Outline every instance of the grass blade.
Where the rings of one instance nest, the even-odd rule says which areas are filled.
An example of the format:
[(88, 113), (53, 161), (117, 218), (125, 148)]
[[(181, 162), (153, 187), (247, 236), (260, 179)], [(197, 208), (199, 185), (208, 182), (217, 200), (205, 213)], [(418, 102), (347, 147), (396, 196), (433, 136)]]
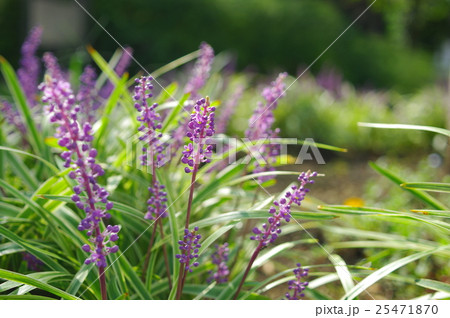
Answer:
[(427, 279), (421, 279), (416, 282), (417, 286), (418, 285), (425, 288), (430, 289), (437, 291), (444, 292), (450, 294), (450, 284), (448, 284), (443, 282)]
[(73, 278), (69, 286), (66, 290), (67, 293), (75, 295), (76, 294), (86, 278), (93, 267), (83, 264), (79, 271), (76, 274)]
[(37, 189), (38, 187), (38, 182), (36, 178), (32, 172), (27, 168), (25, 164), (14, 155), (11, 153), (7, 152), (6, 151), (5, 156), (15, 174), (22, 179), (25, 184), (33, 191)]
[(450, 193), (450, 185), (449, 183), (445, 183), (425, 182), (419, 182), (409, 183), (410, 182), (402, 184), (400, 186), (406, 189), (412, 189), (428, 191)]
[(450, 130), (435, 127), (431, 126), (413, 125), (405, 124), (394, 124), (374, 123), (370, 123), (360, 122), (359, 121), (358, 126), (363, 127), (375, 128), (390, 129), (402, 129), (411, 130), (428, 131), (444, 135), (450, 137)]
[[(412, 194), (417, 198), (435, 209), (440, 210), (449, 210), (446, 206), (428, 194), (418, 190), (412, 189), (408, 189), (402, 188), (404, 189)], [(383, 168), (372, 162), (371, 161), (370, 166), (379, 173), (391, 180), (393, 182), (400, 186), (406, 182), (396, 175), (386, 169)]]
[(419, 259), (425, 257), (442, 250), (449, 248), (449, 245), (444, 246), (426, 251), (413, 254), (395, 261), (385, 266), (371, 274), (364, 279), (342, 297), (343, 300), (350, 300), (355, 298), (365, 290), (381, 279), (388, 275), (399, 268)]
[(344, 289), (345, 293), (348, 293), (353, 287), (354, 289), (354, 284), (352, 276), (350, 272), (347, 267), (347, 265), (343, 259), (338, 255), (337, 254), (333, 254), (328, 257), (334, 266), (337, 274), (338, 274), (339, 278)]
[(1, 70), (11, 94), (12, 95), (16, 105), (21, 113), (25, 122), (27, 127), (28, 137), (30, 143), (32, 147), (37, 154), (44, 154), (44, 144), (40, 134), (39, 134), (34, 121), (24, 93), (21, 87), (15, 72), (11, 65), (9, 63), (4, 57), (0, 56), (0, 66)]
[(8, 230), (4, 227), (0, 225), (0, 233), (4, 236), (9, 240), (24, 248), (27, 251), (38, 258), (52, 269), (59, 272), (67, 272), (67, 270), (59, 264), (50, 257), (56, 258), (60, 258), (54, 254), (34, 246), (27, 241), (21, 238), (14, 233)]
[(64, 299), (71, 300), (75, 300), (79, 299), (79, 298), (68, 293), (64, 291), (35, 279), (25, 275), (6, 270), (0, 268), (0, 278), (21, 283), (32, 286), (51, 293)]
[(39, 156), (20, 150), (12, 148), (1, 146), (0, 145), (0, 150), (7, 151), (20, 154), (22, 155), (29, 156), (42, 162), (43, 163), (48, 167), (56, 174), (60, 173), (59, 172), (59, 169), (54, 165), (50, 162), (46, 160)]

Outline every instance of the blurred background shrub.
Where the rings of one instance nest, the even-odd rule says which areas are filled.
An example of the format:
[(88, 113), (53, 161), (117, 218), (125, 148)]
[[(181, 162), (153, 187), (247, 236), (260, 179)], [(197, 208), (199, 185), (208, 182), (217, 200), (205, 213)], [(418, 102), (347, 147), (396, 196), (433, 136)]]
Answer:
[[(372, 1), (368, 0), (201, 0), (126, 0), (79, 0), (120, 43), (133, 47), (140, 61), (151, 70), (197, 48), (200, 41), (207, 41), (219, 52), (226, 50), (236, 53), (238, 69), (250, 68), (265, 72), (282, 69), (294, 75), (311, 63)], [(394, 88), (406, 92), (414, 91), (437, 76), (436, 67), (438, 57), (449, 38), (446, 32), (450, 27), (450, 1), (446, 0), (393, 0), (389, 1), (379, 0), (336, 43), (330, 51), (313, 66), (312, 71), (316, 74), (324, 65), (332, 66), (342, 73), (345, 79), (360, 87)], [(44, 49), (60, 50), (59, 55), (67, 57), (75, 50), (81, 49), (84, 44), (90, 43), (103, 52), (112, 53), (118, 45), (71, 0), (0, 0), (0, 52), (9, 57), (12, 62), (17, 61), (18, 47), (26, 32), (34, 23), (44, 24)], [(57, 34), (67, 42), (65, 46), (54, 39)]]

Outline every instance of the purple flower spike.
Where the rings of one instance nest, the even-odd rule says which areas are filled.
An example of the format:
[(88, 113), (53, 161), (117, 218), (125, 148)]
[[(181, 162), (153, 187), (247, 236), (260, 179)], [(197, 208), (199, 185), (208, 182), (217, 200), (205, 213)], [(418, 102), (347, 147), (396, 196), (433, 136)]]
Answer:
[(42, 32), (42, 28), (38, 27), (34, 27), (29, 33), (21, 48), (21, 52), (20, 67), (17, 72), (18, 79), (27, 99), (28, 103), (31, 107), (35, 106), (37, 103), (36, 96), (37, 98), (37, 92), (38, 80), (40, 69), (40, 63), (39, 59), (36, 55), (36, 52), (40, 44), (41, 40)]
[[(283, 97), (285, 88), (283, 81), (286, 77), (288, 73), (280, 73), (276, 80), (268, 87), (264, 88), (262, 93), (265, 103), (259, 102), (258, 103), (257, 107), (249, 121), (249, 127), (244, 135), (251, 141), (255, 141), (262, 139), (276, 138), (279, 133), (279, 129), (272, 130), (272, 126), (274, 122), (273, 110), (277, 107), (279, 99)], [(255, 167), (253, 171), (255, 173), (270, 171), (275, 169), (271, 166), (276, 162), (276, 158), (279, 154), (279, 145), (274, 145), (266, 144), (259, 147), (258, 151), (266, 161), (265, 165), (263, 167), (259, 162), (255, 162)], [(262, 183), (273, 178), (272, 176), (258, 177), (258, 181)]]
[[(75, 194), (71, 197), (77, 207), (85, 211), (86, 215), (77, 228), (81, 231), (87, 231), (87, 236), (94, 247), (84, 245), (82, 249), (91, 253), (84, 263), (88, 264), (93, 263), (102, 268), (106, 267), (106, 255), (117, 252), (118, 246), (109, 247), (105, 246), (111, 241), (118, 241), (117, 232), (121, 229), (117, 226), (108, 225), (105, 231), (100, 231), (101, 220), (110, 218), (108, 211), (114, 206), (108, 199), (109, 193), (97, 183), (97, 177), (102, 176), (104, 172), (101, 166), (97, 164), (95, 158), (98, 152), (91, 147), (92, 135), (91, 126), (87, 122), (81, 127), (76, 119), (81, 107), (75, 103), (75, 97), (69, 83), (62, 79), (53, 79), (47, 76), (45, 82), (40, 85), (43, 95), (42, 100), (45, 104), (45, 111), (50, 117), (50, 122), (57, 124), (56, 137), (60, 146), (68, 149), (60, 155), (64, 162), (64, 167), (74, 169), (69, 174), (70, 178), (76, 180), (78, 185), (73, 188)], [(98, 203), (105, 204), (105, 208), (99, 208)], [(79, 196), (84, 190), (85, 198)]]
[(198, 100), (195, 105), (188, 124), (188, 131), (185, 135), (192, 141), (188, 145), (184, 147), (183, 155), (181, 161), (182, 163), (187, 165), (184, 172), (189, 173), (193, 170), (194, 166), (198, 167), (199, 164), (203, 162), (209, 162), (212, 154), (212, 145), (208, 145), (209, 139), (214, 135), (215, 131), (214, 127), (215, 107), (210, 107), (209, 97), (205, 99), (203, 98)]
[[(308, 275), (308, 269), (304, 269), (302, 268), (300, 263), (297, 263), (297, 268), (292, 271), (295, 275), (296, 279), (288, 282), (288, 289), (291, 291), (285, 294), (285, 295), (288, 300), (300, 300), (302, 296), (303, 297), (305, 296), (303, 292), (307, 286), (309, 282), (303, 282), (304, 278)], [(292, 295), (289, 293), (293, 291)]]
[[(122, 77), (125, 72), (130, 64), (132, 60), (133, 49), (129, 47), (125, 48), (119, 60), (114, 69), (115, 73), (120, 77)], [(106, 84), (100, 89), (99, 96), (105, 100), (108, 99), (114, 89), (114, 84), (110, 81), (108, 80)]]
[(216, 251), (212, 255), (212, 263), (216, 265), (218, 271), (214, 272), (210, 271), (211, 276), (208, 278), (208, 282), (216, 281), (218, 284), (228, 282), (228, 277), (230, 272), (226, 263), (228, 260), (228, 254), (229, 252), (228, 243), (224, 243), (223, 245), (216, 245)]
[(188, 82), (185, 87), (185, 93), (190, 93), (193, 100), (200, 98), (198, 92), (205, 84), (210, 72), (212, 63), (214, 59), (214, 51), (212, 47), (208, 44), (206, 42), (202, 42), (200, 46), (200, 54), (197, 60), (195, 65), (191, 76)]
[(163, 154), (163, 145), (161, 141), (162, 134), (160, 131), (162, 127), (160, 114), (155, 109), (159, 105), (155, 103), (149, 106), (148, 99), (152, 97), (153, 86), (151, 82), (154, 79), (150, 76), (144, 76), (136, 80), (136, 86), (135, 86), (133, 98), (135, 102), (135, 108), (141, 114), (136, 118), (142, 125), (137, 129), (145, 134), (138, 139), (146, 142), (146, 146), (142, 149), (144, 153), (141, 157), (141, 164), (144, 166), (151, 165), (155, 159), (156, 166), (158, 167), (162, 166), (165, 158)]
[(66, 78), (65, 74), (62, 71), (59, 64), (57, 59), (52, 53), (48, 52), (46, 52), (43, 57), (44, 65), (45, 63), (46, 72), (52, 79), (59, 80), (65, 80)]
[[(201, 234), (197, 234), (198, 228), (196, 226), (192, 232), (187, 229), (184, 230), (184, 239), (179, 241), (179, 248), (182, 254), (177, 254), (176, 257), (180, 263), (184, 263), (186, 265), (185, 268), (186, 271), (192, 272), (192, 267), (196, 267), (200, 264), (194, 260), (199, 257), (198, 253), (201, 246), (199, 242), (201, 238)], [(192, 263), (190, 262), (195, 261)]]
[(148, 208), (145, 218), (151, 220), (156, 220), (160, 218), (164, 218), (167, 217), (167, 193), (163, 190), (165, 190), (165, 186), (160, 184), (156, 179), (152, 186), (148, 188), (150, 193), (150, 197), (148, 201), (147, 200)]
[(27, 252), (23, 252), (22, 254), (23, 260), (27, 263), (27, 267), (28, 269), (33, 271), (36, 272), (40, 271), (42, 266), (44, 266), (44, 263), (39, 259), (35, 256)]
[(292, 186), (292, 192), (288, 191), (283, 198), (278, 201), (274, 201), (274, 205), (268, 210), (271, 215), (268, 219), (268, 224), (264, 223), (261, 229), (256, 227), (253, 230), (254, 235), (249, 238), (260, 242), (261, 246), (266, 246), (270, 243), (272, 243), (277, 239), (281, 232), (281, 222), (283, 218), (286, 222), (290, 222), (291, 216), (290, 211), (292, 203), (294, 203), (300, 206), (306, 195), (310, 190), (304, 187), (315, 182), (309, 178), (317, 176), (317, 173), (303, 172), (298, 179), (300, 182), (300, 186)]
[(3, 117), (4, 117), (8, 124), (16, 128), (22, 135), (25, 138), (27, 131), (26, 127), (18, 110), (13, 107), (10, 103), (4, 100), (0, 99), (0, 111)]
[[(216, 128), (217, 133), (225, 133), (229, 122), (242, 95), (244, 90), (244, 86), (238, 86), (228, 101), (224, 106), (217, 119), (217, 123)], [(219, 111), (221, 107), (220, 106)]]
[(316, 81), (318, 85), (333, 95), (336, 99), (340, 99), (342, 96), (342, 75), (334, 69), (322, 69), (316, 77)]
[(80, 112), (83, 116), (83, 119), (88, 123), (93, 124), (95, 120), (95, 112), (99, 106), (95, 101), (97, 94), (95, 86), (97, 77), (95, 69), (89, 65), (85, 67), (83, 72), (80, 77), (80, 87), (76, 97), (78, 103), (80, 107)]

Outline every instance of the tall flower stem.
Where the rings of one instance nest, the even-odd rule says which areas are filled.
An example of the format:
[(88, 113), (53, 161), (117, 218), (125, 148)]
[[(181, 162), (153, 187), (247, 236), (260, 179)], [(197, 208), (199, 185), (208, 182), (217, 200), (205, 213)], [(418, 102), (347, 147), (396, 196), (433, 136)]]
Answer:
[(255, 227), (252, 232), (256, 235), (249, 238), (252, 240), (260, 241), (251, 257), (251, 258), (242, 278), (233, 299), (237, 299), (240, 291), (247, 277), (254, 262), (258, 256), (262, 248), (275, 241), (281, 233), (281, 221), (284, 220), (289, 223), (291, 216), (291, 205), (294, 203), (299, 206), (300, 206), (306, 195), (310, 191), (305, 186), (314, 182), (315, 181), (309, 179), (318, 175), (309, 171), (301, 173), (297, 180), (300, 181), (300, 186), (291, 186), (292, 191), (286, 192), (283, 198), (278, 201), (274, 201), (272, 206), (270, 207), (269, 212), (271, 215), (268, 219), (268, 223), (262, 224), (262, 229)]
[[(181, 280), (181, 289), (180, 287), (178, 291), (177, 289), (177, 299), (178, 301), (181, 297), (182, 291), (184, 287), (185, 280), (187, 275), (187, 268), (186, 270), (184, 265), (183, 267), (184, 268), (182, 274), (181, 276), (180, 274)], [(180, 273), (181, 275), (181, 272)]]
[[(180, 260), (180, 268), (177, 288), (176, 299), (180, 299), (182, 292), (185, 279), (188, 271), (192, 272), (190, 260), (198, 257), (199, 240), (202, 236), (196, 233), (198, 226), (191, 232), (189, 232), (190, 217), (191, 213), (196, 177), (199, 167), (202, 162), (209, 162), (212, 154), (212, 145), (208, 145), (208, 138), (212, 137), (214, 133), (214, 127), (215, 107), (211, 107), (209, 97), (198, 100), (195, 104), (192, 112), (190, 116), (190, 120), (187, 126), (188, 130), (186, 135), (191, 141), (188, 145), (184, 146), (183, 156), (181, 162), (188, 165), (185, 169), (186, 173), (192, 173), (184, 233), (184, 241), (179, 240), (181, 254), (176, 254)], [(194, 262), (193, 267), (198, 266), (198, 262)], [(194, 241), (195, 247), (191, 248)]]
[[(150, 220), (154, 220), (154, 227), (147, 251), (142, 274), (142, 280), (145, 280), (148, 268), (151, 252), (156, 234), (159, 225), (160, 229), (161, 239), (164, 239), (164, 232), (161, 218), (167, 217), (167, 206), (165, 202), (167, 202), (167, 193), (162, 190), (166, 187), (159, 183), (157, 179), (156, 170), (163, 161), (164, 157), (163, 153), (163, 145), (161, 141), (162, 134), (161, 132), (162, 126), (160, 114), (156, 112), (157, 102), (149, 106), (148, 99), (152, 97), (153, 86), (151, 83), (153, 79), (151, 76), (147, 77), (144, 76), (136, 80), (135, 93), (133, 97), (135, 103), (135, 107), (140, 114), (136, 119), (143, 124), (137, 129), (145, 134), (138, 139), (145, 140), (148, 144), (141, 149), (146, 153), (141, 156), (142, 166), (149, 166), (148, 155), (151, 161), (152, 178), (151, 185), (148, 189), (151, 195), (147, 202), (148, 206), (145, 218)], [(163, 251), (169, 285), (171, 287), (170, 269), (167, 254), (166, 247), (163, 243)]]
[(103, 267), (99, 267), (99, 276), (101, 292), (102, 300), (106, 300), (108, 299), (107, 294), (106, 282), (105, 273), (105, 268)]
[[(165, 243), (162, 247), (163, 250), (164, 260), (166, 268), (167, 276), (170, 290), (172, 288), (172, 284), (170, 270), (168, 255)], [(164, 231), (162, 221), (159, 222), (160, 228), (160, 230), (161, 240), (164, 241)]]
[[(143, 267), (143, 271), (142, 273), (141, 280), (145, 282), (151, 254), (151, 252), (156, 235), (156, 232), (158, 228), (158, 224), (160, 230), (161, 240), (164, 240), (164, 233), (162, 221), (163, 220), (159, 219), (155, 222), (154, 227), (148, 247)], [(172, 286), (168, 256), (166, 247), (164, 244), (162, 247), (163, 251), (164, 259), (167, 275), (169, 286), (170, 289)]]
[[(198, 169), (198, 165), (199, 164), (195, 164), (193, 168), (191, 181), (190, 188), (188, 203), (186, 218), (185, 229), (189, 229), (190, 217), (192, 205), (194, 189), (195, 187), (196, 176)], [(176, 299), (180, 299), (181, 297), (182, 290), (184, 286), (184, 283), (186, 275), (186, 269), (185, 271), (186, 264), (181, 262), (180, 266), (180, 270), (177, 289)], [(199, 158), (199, 152), (197, 152), (195, 162), (197, 163)]]
[[(188, 202), (186, 218), (185, 227), (187, 229), (189, 229), (190, 219), (190, 217), (192, 205), (194, 191), (196, 179), (196, 175), (198, 170), (198, 164), (196, 164), (193, 169), (190, 187), (189, 197)], [(196, 162), (198, 161), (199, 153), (197, 153), (196, 158)]]
[(200, 264), (194, 259), (198, 259), (199, 255), (199, 249), (201, 248), (201, 244), (199, 242), (201, 238), (201, 235), (197, 233), (199, 227), (195, 227), (191, 232), (187, 229), (184, 230), (184, 239), (179, 241), (178, 240), (179, 248), (182, 254), (177, 254), (176, 257), (184, 266), (180, 266), (181, 268), (180, 270), (177, 288), (176, 298), (179, 299), (181, 298), (182, 291), (186, 277), (188, 272), (193, 272), (192, 267), (196, 267)]
[[(151, 237), (149, 243), (145, 259), (143, 267), (142, 276), (141, 275), (142, 281), (146, 282), (145, 281), (146, 277), (149, 263), (150, 258), (154, 240), (156, 235), (157, 228), (157, 224), (154, 224), (154, 226)], [(159, 220), (155, 221), (158, 222)]]
[[(102, 299), (107, 299), (107, 293), (105, 271), (107, 264), (106, 255), (118, 252), (119, 246), (107, 246), (108, 243), (117, 241), (119, 238), (117, 234), (120, 230), (120, 225), (107, 225), (104, 231), (99, 230), (103, 219), (108, 219), (112, 216), (107, 211), (113, 209), (113, 203), (108, 201), (109, 193), (97, 184), (97, 177), (104, 175), (104, 171), (100, 165), (95, 162), (98, 151), (90, 146), (93, 139), (90, 123), (85, 123), (81, 128), (77, 119), (80, 108), (75, 102), (75, 98), (68, 82), (63, 79), (53, 79), (47, 75), (40, 88), (43, 92), (42, 100), (45, 104), (45, 112), (50, 115), (50, 122), (59, 124), (54, 137), (59, 138), (58, 145), (67, 149), (61, 153), (65, 168), (72, 168), (68, 175), (70, 179), (76, 180), (78, 184), (73, 189), (74, 193), (71, 198), (77, 207), (86, 213), (86, 218), (82, 219), (77, 228), (81, 231), (87, 230), (87, 236), (92, 244), (85, 244), (81, 247), (84, 252), (91, 253), (85, 261), (86, 265), (93, 263), (99, 268), (99, 276)], [(95, 206), (99, 202), (105, 204), (105, 209), (100, 209)], [(86, 198), (80, 198), (81, 191), (86, 194)]]
[(238, 298), (239, 294), (252, 266), (254, 262), (258, 256), (260, 252), (263, 245), (262, 246), (262, 242), (259, 243), (259, 244), (252, 255), (247, 267), (241, 280), (238, 288), (233, 298), (235, 300)]
[[(81, 175), (87, 195), (89, 204), (91, 210), (94, 211), (96, 208), (94, 204), (95, 200), (93, 192), (91, 188), (91, 184), (89, 180), (89, 177), (83, 165), (78, 169), (80, 169)], [(105, 266), (99, 266), (99, 276), (102, 300), (107, 300), (107, 296), (106, 279), (104, 274), (105, 270)], [(70, 135), (72, 140), (77, 141), (78, 137), (74, 134), (71, 128), (69, 119), (66, 114), (62, 111), (61, 115), (67, 130)], [(75, 142), (73, 147), (79, 160), (83, 160), (83, 156), (77, 143)], [(96, 241), (96, 250), (100, 250), (103, 254), (104, 248), (103, 241), (99, 242)], [(94, 230), (97, 238), (101, 235), (99, 224), (96, 224)]]

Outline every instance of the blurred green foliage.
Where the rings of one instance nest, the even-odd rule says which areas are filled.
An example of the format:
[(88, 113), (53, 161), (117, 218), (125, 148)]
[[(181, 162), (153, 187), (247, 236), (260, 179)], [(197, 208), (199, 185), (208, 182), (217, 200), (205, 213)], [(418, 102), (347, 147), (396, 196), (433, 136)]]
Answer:
[[(151, 70), (196, 49), (201, 41), (207, 41), (219, 52), (227, 50), (236, 53), (239, 70), (249, 66), (264, 72), (282, 69), (294, 74), (314, 61), (370, 4), (370, 0), (197, 0), (188, 1), (180, 0), (93, 0), (84, 3), (89, 11), (120, 43), (134, 48), (139, 61)], [(341, 72), (346, 79), (359, 86), (373, 86), (411, 92), (421, 87), (435, 76), (432, 54), (437, 51), (448, 37), (450, 0), (436, 0), (431, 2), (427, 0), (394, 0), (390, 1), (378, 0), (333, 46), (313, 67), (311, 71), (316, 72), (324, 65), (333, 66)], [(28, 27), (26, 21), (26, 1), (0, 0), (0, 52), (16, 65), (19, 45)], [(118, 46), (91, 18), (86, 17), (89, 31), (86, 35), (86, 43), (80, 43), (79, 49), (89, 42), (105, 54), (112, 53)]]
[[(276, 127), (280, 127), (282, 136), (301, 139), (312, 138), (317, 142), (328, 144), (349, 149), (353, 156), (366, 157), (372, 155), (388, 154), (394, 156), (403, 156), (413, 149), (418, 153), (426, 153), (433, 150), (432, 145), (435, 134), (426, 132), (385, 129), (374, 129), (358, 127), (358, 122), (391, 123), (426, 125), (445, 128), (446, 111), (445, 106), (445, 92), (438, 87), (426, 87), (413, 94), (400, 94), (394, 91), (355, 90), (353, 86), (347, 82), (342, 83), (338, 90), (341, 96), (337, 97), (317, 84), (317, 78), (307, 73), (297, 81), (292, 77), (286, 78), (286, 85), (292, 84), (285, 97), (279, 100), (279, 106), (275, 109)], [(262, 99), (258, 90), (247, 89), (241, 104), (247, 106), (238, 108), (230, 126), (231, 134), (242, 136), (249, 117), (258, 100)], [(238, 77), (234, 80), (238, 82), (243, 80)]]
[[(175, 0), (158, 1), (152, 0), (132, 0), (128, 1), (108, 0), (92, 1), (92, 10), (109, 31), (121, 41), (135, 48), (140, 60), (155, 67), (196, 49), (200, 41), (207, 41), (218, 51), (229, 50), (237, 54), (239, 67), (254, 66), (263, 71), (281, 68), (294, 74), (314, 61), (372, 1), (284, 0), (280, 1), (268, 0), (216, 0), (212, 1), (200, 0), (189, 1)], [(429, 20), (434, 21), (428, 6), (417, 8), (424, 11), (425, 17), (416, 12), (417, 7), (402, 0), (396, 0), (393, 6), (380, 0), (353, 26), (334, 45), (313, 67), (313, 71), (320, 69), (323, 64), (332, 65), (342, 72), (345, 78), (358, 85), (395, 88), (404, 91), (412, 91), (433, 78), (433, 67), (430, 54), (421, 50), (419, 45), (414, 48), (410, 45), (407, 34), (411, 25), (417, 32), (417, 38), (422, 41), (416, 25), (409, 20), (414, 16), (426, 27)], [(106, 49), (111, 46), (112, 40), (101, 32), (93, 40), (97, 48)], [(448, 10), (444, 0), (440, 10)]]

